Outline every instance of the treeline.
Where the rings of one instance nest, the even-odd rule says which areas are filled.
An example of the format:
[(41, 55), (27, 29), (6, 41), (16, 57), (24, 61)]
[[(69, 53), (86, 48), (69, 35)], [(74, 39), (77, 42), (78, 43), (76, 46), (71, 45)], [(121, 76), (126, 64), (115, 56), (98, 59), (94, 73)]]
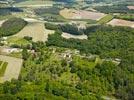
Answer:
[(132, 21), (134, 21), (134, 14), (121, 14), (119, 15), (115, 15), (115, 18), (127, 20)]
[(20, 18), (11, 18), (9, 19), (3, 23), (1, 27), (0, 28), (0, 36), (8, 36), (13, 35), (20, 31), (20, 30), (24, 28), (24, 27), (27, 23), (27, 22)]
[(70, 25), (72, 24), (57, 25), (49, 23), (45, 23), (45, 27), (48, 29), (53, 30), (61, 30), (62, 32), (66, 32), (70, 34), (76, 35), (80, 35), (84, 34), (84, 32), (81, 28), (80, 30), (75, 24)]
[(22, 12), (24, 11), (19, 8), (12, 7), (8, 7), (6, 8), (0, 8), (0, 14), (1, 16), (8, 15), (9, 15), (13, 12)]
[[(94, 7), (94, 9), (96, 9), (98, 11), (109, 14), (110, 13), (134, 13), (134, 10), (129, 10), (131, 9), (127, 8), (127, 5), (115, 5), (111, 6), (102, 6)], [(106, 8), (107, 8), (107, 9), (106, 10)]]

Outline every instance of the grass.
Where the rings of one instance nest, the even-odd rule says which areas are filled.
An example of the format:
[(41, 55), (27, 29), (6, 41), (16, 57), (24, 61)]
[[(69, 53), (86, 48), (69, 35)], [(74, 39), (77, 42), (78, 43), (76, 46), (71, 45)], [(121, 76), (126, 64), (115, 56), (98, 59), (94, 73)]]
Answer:
[(19, 38), (14, 36), (15, 37), (9, 37), (7, 40), (7, 41), (9, 45), (15, 44), (20, 46), (23, 45), (25, 46), (31, 43), (27, 40), (23, 38)]
[(110, 14), (108, 14), (108, 15), (102, 18), (98, 21), (98, 24), (104, 24), (110, 21), (115, 17)]
[(79, 57), (74, 57), (73, 60), (74, 61), (76, 66), (78, 65), (79, 66), (83, 68), (90, 68), (91, 69), (95, 67), (96, 65), (95, 61), (89, 61), (88, 59), (84, 59)]
[(72, 85), (77, 83), (79, 79), (77, 75), (78, 74), (68, 72), (64, 72), (59, 79), (59, 80), (65, 84)]
[(2, 64), (0, 66), (0, 76), (1, 78), (4, 74), (8, 64), (8, 62), (2, 62)]

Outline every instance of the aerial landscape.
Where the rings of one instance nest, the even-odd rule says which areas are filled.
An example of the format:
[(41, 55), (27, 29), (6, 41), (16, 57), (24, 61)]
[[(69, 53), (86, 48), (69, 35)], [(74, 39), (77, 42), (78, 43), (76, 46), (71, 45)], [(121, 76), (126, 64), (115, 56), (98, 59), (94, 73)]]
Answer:
[(0, 100), (134, 100), (134, 0), (0, 0)]

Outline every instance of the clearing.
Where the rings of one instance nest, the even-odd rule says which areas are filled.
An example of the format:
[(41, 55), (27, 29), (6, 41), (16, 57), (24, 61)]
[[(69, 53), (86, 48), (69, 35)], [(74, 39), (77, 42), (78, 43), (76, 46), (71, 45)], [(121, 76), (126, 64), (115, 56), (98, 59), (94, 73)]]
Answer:
[(76, 39), (82, 39), (80, 40), (84, 39), (88, 39), (87, 35), (82, 34), (84, 35), (74, 35), (67, 33), (63, 32), (61, 36), (67, 39), (73, 38)]
[(108, 24), (114, 26), (125, 26), (129, 27), (134, 28), (134, 22), (130, 21), (128, 21), (120, 19), (114, 19), (107, 23)]
[(106, 14), (98, 12), (94, 12), (81, 10), (69, 9), (66, 8), (60, 11), (60, 15), (67, 19), (88, 19), (95, 20), (99, 20), (105, 16), (106, 16)]
[(45, 42), (46, 40), (47, 42), (48, 34), (54, 33), (53, 32), (55, 31), (52, 31), (45, 29), (44, 24), (43, 22), (30, 22), (27, 24), (28, 25), (24, 27), (21, 31), (14, 35), (15, 36), (21, 38), (25, 37), (26, 36), (32, 37), (34, 42), (41, 41)]
[(11, 81), (11, 79), (18, 79), (19, 73), (20, 73), (23, 60), (18, 58), (11, 57), (0, 55), (0, 61), (7, 62), (4, 66), (6, 65), (7, 67), (5, 70), (5, 72), (3, 76), (1, 77), (0, 78), (0, 83), (7, 81)]

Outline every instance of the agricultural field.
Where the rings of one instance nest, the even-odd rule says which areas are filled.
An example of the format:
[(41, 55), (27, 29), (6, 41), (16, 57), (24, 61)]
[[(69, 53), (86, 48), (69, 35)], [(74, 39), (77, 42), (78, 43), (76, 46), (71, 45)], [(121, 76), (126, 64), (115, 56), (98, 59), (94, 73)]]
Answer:
[(13, 36), (17, 37), (22, 38), (26, 36), (32, 37), (32, 39), (34, 42), (41, 41), (46, 41), (49, 33), (50, 35), (53, 31), (46, 30), (44, 26), (44, 23), (40, 22), (29, 22), (27, 26), (26, 26), (19, 32), (15, 35)]
[(63, 32), (61, 36), (64, 38), (68, 39), (72, 38), (77, 39), (81, 39), (81, 40), (89, 38), (87, 36), (87, 35), (82, 34), (84, 35), (74, 35), (67, 33)]
[(98, 23), (100, 24), (104, 24), (110, 21), (115, 17), (109, 14), (99, 20)]
[(34, 0), (30, 0), (21, 2), (15, 4), (16, 7), (39, 7), (52, 6), (53, 4), (53, 2), (52, 1), (48, 1)]
[(130, 21), (128, 21), (120, 19), (114, 19), (107, 23), (108, 24), (114, 26), (125, 26), (129, 27), (134, 28), (134, 22)]
[(66, 8), (60, 11), (60, 16), (61, 14), (64, 18), (69, 19), (86, 19), (99, 20), (105, 16), (106, 16), (106, 14), (97, 12), (94, 12), (82, 10), (68, 9)]
[(134, 6), (127, 6), (130, 10), (134, 10)]
[(0, 55), (0, 61), (7, 62), (3, 64), (5, 65), (2, 66), (7, 66), (5, 70), (5, 72), (1, 78), (0, 82), (11, 81), (11, 79), (14, 79), (12, 78), (17, 79), (18, 79), (19, 74), (21, 69), (22, 63), (23, 62), (22, 59), (18, 59), (18, 58), (11, 57)]

